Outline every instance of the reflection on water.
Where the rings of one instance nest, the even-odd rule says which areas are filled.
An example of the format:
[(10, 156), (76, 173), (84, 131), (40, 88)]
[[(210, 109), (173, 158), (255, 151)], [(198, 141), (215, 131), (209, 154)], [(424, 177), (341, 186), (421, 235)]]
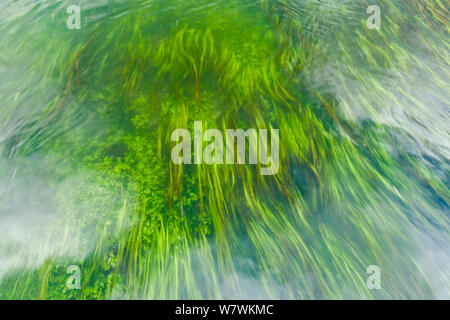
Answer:
[[(79, 1), (81, 29), (67, 29), (69, 1), (4, 0), (0, 4), (0, 250), (0, 298), (104, 299), (109, 298), (287, 298), (450, 298), (448, 243), (449, 239), (449, 78), (448, 9), (439, 0), (416, 1), (389, 0), (380, 4), (381, 30), (369, 30), (365, 24), (369, 16), (366, 1), (308, 0), (203, 0)], [(261, 176), (259, 166), (233, 165), (175, 165), (170, 161), (171, 133), (178, 128), (192, 129), (195, 120), (202, 121), (204, 128), (280, 129), (280, 170), (275, 176)], [(68, 290), (66, 268), (72, 264), (81, 267), (82, 289)], [(380, 266), (381, 290), (368, 289), (366, 269), (372, 265)]]

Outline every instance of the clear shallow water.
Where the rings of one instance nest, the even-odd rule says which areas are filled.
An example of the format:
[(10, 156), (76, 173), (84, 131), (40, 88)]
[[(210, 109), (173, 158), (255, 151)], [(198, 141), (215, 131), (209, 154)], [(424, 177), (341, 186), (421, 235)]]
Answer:
[[(143, 298), (449, 298), (448, 207), (449, 110), (448, 99), (448, 10), (439, 1), (385, 1), (381, 6), (382, 30), (367, 30), (367, 4), (355, 1), (81, 1), (81, 30), (66, 29), (68, 1), (3, 1), (0, 5), (0, 224), (0, 298), (68, 298), (72, 299)], [(261, 177), (257, 168), (246, 165), (184, 165), (182, 170), (170, 161), (170, 133), (177, 128), (193, 128), (193, 122), (200, 119), (209, 128), (280, 128), (280, 171), (273, 177)], [(81, 290), (68, 290), (66, 268), (71, 265), (80, 266), (82, 283)], [(369, 265), (380, 266), (381, 290), (368, 290), (366, 282)]]

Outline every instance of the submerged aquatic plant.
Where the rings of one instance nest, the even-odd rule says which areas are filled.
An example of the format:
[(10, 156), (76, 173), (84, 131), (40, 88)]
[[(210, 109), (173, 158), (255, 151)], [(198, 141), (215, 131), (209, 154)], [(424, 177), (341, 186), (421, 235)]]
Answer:
[[(84, 5), (82, 30), (67, 31), (65, 25), (67, 3), (8, 2), (1, 21), (0, 86), (0, 96), (4, 106), (0, 111), (0, 183), (0, 298), (6, 299), (223, 298), (449, 298), (448, 253), (441, 245), (449, 241), (448, 123), (448, 8), (438, 0), (409, 1), (387, 0), (382, 2), (383, 26), (379, 31), (365, 28), (367, 4), (363, 1), (253, 0), (230, 1), (144, 0), (128, 4), (111, 0), (108, 5)], [(193, 129), (194, 120), (202, 120), (204, 128), (280, 128), (280, 170), (275, 176), (261, 176), (259, 166), (233, 165), (174, 165), (170, 160), (171, 132), (179, 127)], [(376, 264), (382, 271), (382, 290), (368, 289), (366, 268)], [(82, 273), (81, 290), (70, 290), (66, 284), (68, 265), (78, 265)]]

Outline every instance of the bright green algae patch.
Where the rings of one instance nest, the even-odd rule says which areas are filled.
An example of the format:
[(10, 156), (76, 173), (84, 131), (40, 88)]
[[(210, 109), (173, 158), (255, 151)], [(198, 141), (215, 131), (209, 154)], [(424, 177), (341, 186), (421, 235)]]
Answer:
[[(420, 5), (385, 0), (382, 9), (393, 13), (384, 20), (383, 30), (370, 31), (365, 28), (366, 5), (331, 1), (331, 10), (307, 1), (138, 1), (128, 5), (118, 3), (86, 9), (82, 15), (93, 18), (78, 31), (65, 30), (65, 5), (35, 6), (23, 17), (41, 15), (32, 30), (25, 25), (19, 26), (22, 33), (3, 42), (4, 56), (14, 60), (18, 75), (26, 73), (28, 77), (11, 81), (21, 94), (12, 100), (3, 88), (0, 95), (7, 105), (2, 126), (13, 122), (18, 110), (25, 110), (23, 124), (2, 142), (2, 176), (12, 166), (21, 168), (17, 179), (45, 181), (51, 200), (52, 213), (42, 241), (32, 254), (16, 243), (1, 242), (0, 252), (20, 257), (1, 274), (0, 299), (83, 299), (316, 298), (436, 298), (436, 284), (424, 268), (417, 234), (438, 231), (448, 237), (448, 166), (439, 166), (440, 173), (406, 150), (392, 148), (392, 134), (402, 130), (372, 120), (361, 123), (351, 116), (351, 101), (372, 115), (385, 106), (374, 105), (364, 89), (391, 94), (377, 75), (393, 68), (408, 70), (415, 49), (434, 55), (443, 36), (448, 34), (448, 25), (443, 17), (448, 11), (440, 1), (422, 1)], [(205, 128), (280, 128), (280, 170), (275, 176), (260, 176), (259, 166), (237, 165), (174, 165), (170, 159), (172, 130), (187, 127), (192, 133), (194, 120), (201, 120)], [(339, 95), (316, 84), (317, 70), (335, 70), (324, 77), (344, 82), (344, 73), (362, 86), (357, 89), (342, 87)], [(382, 269), (382, 290), (368, 290), (366, 268), (376, 264)], [(67, 289), (67, 266), (78, 265), (83, 273), (81, 290)], [(403, 39), (405, 25), (397, 26), (398, 21), (411, 24), (415, 22), (417, 38)], [(448, 298), (448, 274), (436, 274)], [(443, 87), (442, 77), (436, 74), (434, 86)], [(14, 27), (13, 20), (0, 28)], [(391, 46), (380, 46), (388, 38)], [(426, 35), (435, 29), (434, 38)]]

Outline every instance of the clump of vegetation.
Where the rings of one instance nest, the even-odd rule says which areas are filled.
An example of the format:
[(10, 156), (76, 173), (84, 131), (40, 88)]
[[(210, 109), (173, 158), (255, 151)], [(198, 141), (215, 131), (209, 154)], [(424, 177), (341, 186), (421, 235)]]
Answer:
[[(434, 285), (418, 264), (412, 233), (439, 227), (447, 233), (448, 185), (431, 168), (406, 151), (386, 148), (397, 129), (376, 121), (362, 124), (351, 115), (354, 101), (367, 113), (374, 115), (386, 105), (374, 103), (365, 92), (346, 87), (350, 80), (389, 96), (390, 89), (377, 74), (394, 68), (407, 70), (411, 59), (421, 67), (420, 58), (407, 56), (415, 47), (433, 53), (440, 38), (427, 37), (436, 27), (448, 32), (444, 17), (447, 9), (437, 0), (401, 6), (401, 1), (387, 1), (384, 8), (393, 10), (395, 19), (385, 17), (383, 30), (371, 32), (364, 28), (365, 6), (344, 1), (329, 8), (300, 1), (216, 1), (214, 5), (203, 7), (188, 0), (154, 1), (150, 7), (140, 0), (126, 7), (105, 6), (106, 18), (83, 28), (83, 34), (69, 37), (66, 30), (53, 31), (54, 37), (39, 38), (30, 44), (21, 39), (24, 60), (36, 48), (49, 48), (29, 64), (39, 78), (38, 89), (46, 91), (44, 104), (2, 151), (17, 162), (40, 153), (51, 166), (41, 174), (59, 191), (55, 196), (55, 206), (66, 215), (59, 229), (70, 235), (75, 225), (81, 241), (71, 252), (50, 255), (41, 265), (11, 270), (0, 281), (0, 298), (42, 299), (187, 298), (432, 298)], [(260, 176), (258, 166), (234, 165), (174, 165), (170, 160), (170, 133), (177, 128), (192, 128), (194, 120), (202, 120), (206, 128), (280, 128), (280, 172), (274, 176)], [(383, 270), (383, 290), (370, 291), (365, 284), (367, 266), (375, 264)], [(79, 291), (66, 288), (67, 265), (78, 265), (82, 271), (82, 286)], [(418, 14), (417, 39), (406, 39), (398, 23)], [(321, 74), (343, 84), (338, 93), (320, 85)], [(36, 25), (49, 33), (54, 26)], [(67, 235), (62, 244), (75, 241)], [(342, 23), (347, 15), (351, 26)], [(97, 9), (83, 13), (94, 16)]]

